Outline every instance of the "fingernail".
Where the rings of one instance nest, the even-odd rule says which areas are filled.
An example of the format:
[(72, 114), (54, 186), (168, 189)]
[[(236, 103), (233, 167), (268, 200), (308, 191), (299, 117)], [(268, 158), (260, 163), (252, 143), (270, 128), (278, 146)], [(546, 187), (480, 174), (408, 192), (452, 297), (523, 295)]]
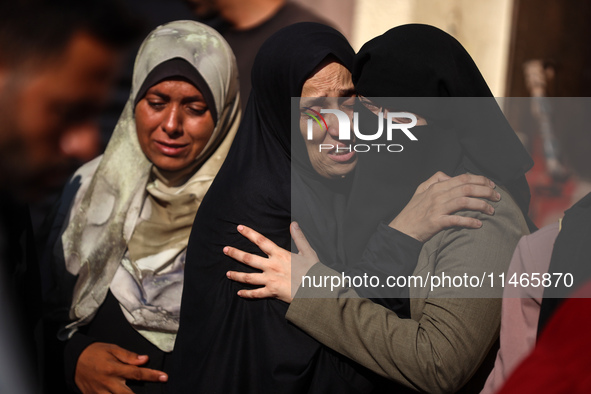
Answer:
[(229, 247), (227, 246), (223, 248), (223, 253), (226, 254), (228, 253), (229, 249)]
[(490, 186), (493, 188), (497, 187), (496, 186), (494, 182), (490, 180), (489, 179)]
[(480, 220), (476, 220), (477, 224), (478, 227), (482, 227), (482, 222)]
[(495, 209), (493, 207), (490, 207), (489, 212), (490, 215), (493, 215), (495, 211)]
[(297, 222), (293, 222), (293, 223), (292, 225), (294, 230), (299, 230), (299, 226)]
[(237, 228), (239, 232), (243, 231), (244, 227), (243, 225), (238, 225)]
[(231, 275), (229, 270), (226, 274), (227, 278), (230, 278), (231, 276)]
[(501, 196), (497, 191), (496, 193), (497, 201), (500, 201), (501, 197)]
[(159, 376), (159, 381), (164, 382), (166, 382), (168, 380), (168, 376), (164, 374)]
[(239, 296), (241, 296), (241, 291), (238, 291), (237, 294)]
[(139, 355), (136, 357), (140, 360), (144, 360), (148, 358), (148, 356), (146, 355)]

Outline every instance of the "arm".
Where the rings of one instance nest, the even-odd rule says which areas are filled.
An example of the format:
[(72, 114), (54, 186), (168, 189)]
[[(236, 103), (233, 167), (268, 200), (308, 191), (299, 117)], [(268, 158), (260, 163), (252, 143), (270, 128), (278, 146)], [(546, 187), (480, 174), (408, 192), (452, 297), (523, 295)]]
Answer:
[(59, 338), (61, 343), (54, 345), (57, 351), (63, 352), (66, 383), (72, 391), (87, 393), (101, 392), (128, 393), (132, 391), (125, 385), (125, 379), (165, 382), (168, 378), (164, 372), (138, 367), (148, 362), (148, 356), (135, 354), (116, 345), (98, 342), (93, 338), (75, 329), (69, 330), (65, 328), (71, 321), (69, 314), (73, 288), (76, 282), (79, 266), (67, 267), (61, 237), (69, 222), (71, 214), (79, 208), (81, 201), (100, 162), (100, 157), (78, 169), (65, 188), (54, 214), (50, 234), (44, 256), (44, 263), (53, 280), (52, 286), (44, 291), (47, 325), (55, 339)]
[[(494, 183), (484, 177), (470, 174), (465, 174), (451, 178), (439, 171), (418, 187), (411, 200), (389, 225), (390, 229), (381, 229), (371, 239), (357, 270), (362, 269), (381, 272), (380, 276), (412, 272), (420, 247), (420, 242), (424, 242), (443, 229), (453, 226), (479, 229), (482, 225), (481, 220), (475, 217), (455, 215), (453, 213), (463, 209), (478, 211), (491, 216), (494, 212), (492, 205), (479, 198), (485, 198), (493, 202), (501, 200), (500, 194), (496, 192)], [(273, 286), (267, 291), (259, 289), (242, 291), (238, 293), (241, 297), (254, 298), (275, 297), (289, 303), (301, 281), (301, 277), (318, 259), (298, 227), (290, 229), (299, 251), (303, 248), (312, 252), (296, 255), (277, 247), (263, 236), (251, 229), (240, 225), (237, 229), (268, 255), (269, 259), (257, 257), (228, 246), (224, 248), (224, 253), (263, 272), (251, 274), (231, 271), (227, 275), (229, 279), (254, 285)], [(312, 261), (306, 261), (306, 255), (313, 256)], [(291, 269), (298, 270), (298, 275), (290, 273)], [(298, 261), (291, 264), (292, 257)]]
[[(480, 364), (497, 336), (500, 319), (500, 299), (481, 299), (459, 298), (447, 289), (436, 289), (422, 298), (412, 300), (413, 320), (401, 319), (389, 310), (366, 299), (357, 298), (353, 289), (340, 288), (338, 298), (306, 298), (302, 288), (292, 303), (285, 317), (317, 340), (381, 375), (413, 388), (430, 392), (445, 392), (457, 390), (469, 379)], [(484, 224), (481, 230), (453, 229), (444, 231), (424, 247), (420, 263), (427, 261), (426, 265), (418, 266), (416, 272), (434, 263), (434, 275), (444, 272), (449, 276), (468, 274), (481, 276), (483, 271), (498, 273), (506, 271), (513, 249), (526, 228), (525, 223), (518, 208), (507, 194), (503, 195), (501, 202), (495, 203), (496, 213), (490, 218), (474, 213), (461, 213), (478, 217)], [(334, 271), (317, 264), (310, 270), (310, 274), (333, 275)], [(521, 223), (516, 223), (515, 217), (520, 218)], [(499, 286), (499, 298), (502, 290)]]

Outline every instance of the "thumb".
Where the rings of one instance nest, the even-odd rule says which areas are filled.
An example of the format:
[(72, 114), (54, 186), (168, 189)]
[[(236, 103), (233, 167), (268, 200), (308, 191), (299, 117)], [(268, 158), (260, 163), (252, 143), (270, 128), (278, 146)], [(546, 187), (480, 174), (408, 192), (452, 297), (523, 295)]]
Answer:
[(135, 365), (143, 365), (148, 361), (149, 357), (146, 355), (139, 355), (133, 352), (122, 348), (118, 346), (114, 345), (114, 346), (111, 350), (111, 354), (121, 362), (126, 364)]
[(301, 230), (297, 222), (293, 221), (290, 227), (290, 232), (295, 244), (299, 251), (303, 255), (317, 255), (313, 249), (308, 242), (305, 236)]

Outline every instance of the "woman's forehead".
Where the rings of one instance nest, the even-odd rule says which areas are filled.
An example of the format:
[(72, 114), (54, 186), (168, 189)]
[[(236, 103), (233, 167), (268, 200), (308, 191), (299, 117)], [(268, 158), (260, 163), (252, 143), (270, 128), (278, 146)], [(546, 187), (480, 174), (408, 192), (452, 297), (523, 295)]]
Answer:
[(336, 95), (341, 96), (351, 95), (354, 91), (354, 87), (352, 81), (351, 74), (349, 70), (341, 64), (335, 61), (331, 61), (327, 63), (322, 62), (305, 82), (302, 89), (302, 97), (324, 97)]

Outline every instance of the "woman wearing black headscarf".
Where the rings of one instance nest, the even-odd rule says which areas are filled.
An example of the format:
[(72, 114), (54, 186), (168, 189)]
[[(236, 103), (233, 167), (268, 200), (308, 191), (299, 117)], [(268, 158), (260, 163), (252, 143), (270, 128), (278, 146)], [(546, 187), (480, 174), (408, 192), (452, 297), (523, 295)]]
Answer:
[(289, 27), (266, 42), (261, 49), (253, 67), (251, 95), (238, 133), (225, 162), (204, 199), (194, 224), (189, 242), (181, 311), (181, 322), (173, 354), (173, 372), (170, 376), (170, 393), (206, 392), (211, 393), (326, 393), (330, 392), (349, 393), (371, 391), (371, 384), (350, 365), (356, 365), (333, 353), (285, 320), (287, 305), (276, 300), (246, 301), (235, 295), (242, 286), (226, 279), (226, 271), (242, 266), (222, 253), (223, 246), (232, 244), (255, 254), (258, 248), (239, 234), (235, 227), (240, 223), (254, 226), (278, 245), (289, 249), (291, 240), (288, 228), (291, 220), (290, 205), (290, 101), (292, 96), (299, 96), (304, 82), (317, 65), (329, 55), (348, 68), (352, 65), (354, 53), (346, 39), (334, 29), (318, 24), (307, 23)]
[[(516, 243), (529, 230), (524, 216), (527, 211), (529, 190), (523, 175), (531, 165), (531, 160), (507, 123), (473, 61), (457, 41), (439, 29), (422, 25), (408, 25), (393, 29), (365, 44), (356, 58), (353, 78), (360, 96), (372, 97), (473, 97), (468, 100), (374, 100), (371, 104), (384, 110), (412, 112), (425, 118), (427, 124), (411, 129), (419, 142), (404, 145), (404, 155), (373, 155), (360, 158), (351, 190), (350, 205), (360, 200), (369, 207), (378, 207), (368, 215), (376, 215), (383, 207), (404, 206), (418, 183), (436, 169), (455, 174), (472, 173), (487, 175), (498, 184), (502, 200), (493, 204), (496, 213), (491, 218), (477, 213), (461, 213), (480, 219), (484, 225), (477, 231), (454, 228), (440, 232), (423, 245), (413, 275), (425, 278), (443, 275), (469, 277), (490, 274), (495, 278), (506, 270)], [(366, 299), (355, 298), (356, 292), (347, 288), (338, 288), (338, 298), (310, 298), (301, 287), (287, 312), (287, 319), (323, 343), (381, 375), (413, 389), (429, 392), (450, 392), (458, 390), (476, 373), (477, 384), (483, 384), (487, 371), (477, 372), (498, 335), (502, 289), (498, 282), (495, 288), (488, 291), (486, 300), (479, 291), (466, 288), (411, 288), (411, 319), (401, 319), (394, 313)], [(344, 240), (345, 248), (361, 249), (354, 244), (363, 244), (371, 233), (370, 228)], [(341, 274), (317, 263), (307, 274), (311, 276), (337, 276)], [(344, 222), (346, 228), (369, 214), (363, 211), (351, 211)], [(265, 261), (250, 258), (266, 275)], [(270, 259), (280, 254), (277, 250), (271, 250)], [(379, 190), (370, 186), (381, 179)], [(362, 227), (370, 221), (361, 221)]]

